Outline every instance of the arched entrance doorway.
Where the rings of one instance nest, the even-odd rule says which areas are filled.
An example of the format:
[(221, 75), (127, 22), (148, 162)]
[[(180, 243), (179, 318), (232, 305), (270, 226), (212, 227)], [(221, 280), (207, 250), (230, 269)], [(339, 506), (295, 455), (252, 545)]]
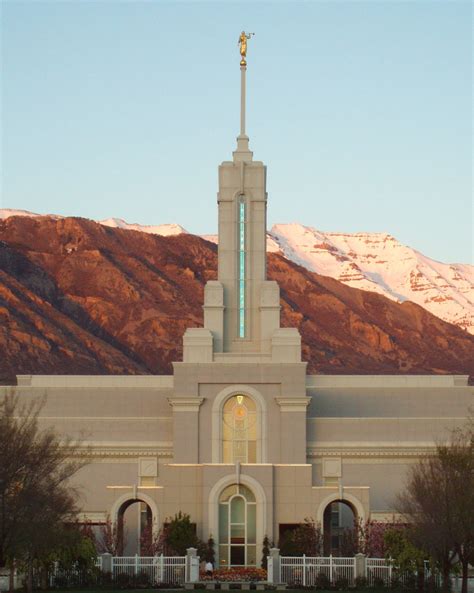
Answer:
[(119, 508), (117, 514), (117, 526), (116, 531), (118, 555), (128, 556), (137, 554), (142, 555), (150, 555), (153, 537), (153, 515), (152, 510), (147, 503), (138, 499), (124, 501)]
[(324, 537), (323, 544), (325, 556), (351, 556), (357, 552), (357, 539), (358, 535), (356, 527), (357, 527), (358, 517), (355, 507), (348, 501), (339, 499), (329, 503), (324, 510), (323, 521), (323, 531)]
[(247, 486), (240, 484), (232, 484), (223, 489), (219, 497), (219, 525), (218, 529), (219, 537), (219, 563), (221, 567), (238, 566), (256, 566), (257, 507), (255, 495)]
[(158, 523), (158, 508), (155, 501), (151, 497), (144, 493), (136, 493), (132, 491), (121, 496), (114, 502), (111, 508), (110, 515), (113, 527), (112, 537), (115, 542), (115, 548), (117, 551), (117, 555), (133, 555), (137, 554), (150, 555), (148, 551), (151, 542), (156, 538)]

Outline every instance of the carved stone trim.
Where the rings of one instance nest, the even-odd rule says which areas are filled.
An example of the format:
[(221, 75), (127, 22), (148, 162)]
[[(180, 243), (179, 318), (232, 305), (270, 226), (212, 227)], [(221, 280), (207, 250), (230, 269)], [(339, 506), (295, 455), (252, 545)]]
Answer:
[(201, 397), (175, 397), (171, 398), (168, 398), (168, 401), (172, 407), (174, 412), (198, 412), (200, 407), (203, 402), (205, 398)]
[(401, 457), (416, 457), (433, 455), (437, 447), (434, 445), (431, 447), (399, 447), (373, 448), (365, 447), (352, 448), (348, 447), (344, 448), (338, 447), (330, 448), (307, 448), (307, 457), (312, 458), (335, 457), (390, 457), (394, 458)]
[(123, 447), (97, 447), (89, 448), (85, 447), (77, 450), (72, 456), (77, 457), (108, 458), (125, 458), (154, 457), (169, 458), (173, 456), (172, 447), (165, 449), (151, 449), (132, 446), (128, 448), (125, 444)]
[(307, 407), (311, 401), (311, 397), (307, 397), (275, 397), (275, 400), (280, 407), (281, 412), (306, 412)]

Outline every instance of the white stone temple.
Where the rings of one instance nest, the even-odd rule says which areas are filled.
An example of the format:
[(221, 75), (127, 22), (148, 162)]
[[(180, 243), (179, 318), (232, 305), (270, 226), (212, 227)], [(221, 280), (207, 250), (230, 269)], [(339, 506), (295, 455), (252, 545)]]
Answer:
[(174, 362), (171, 376), (18, 376), (15, 389), (23, 402), (46, 394), (47, 400), (41, 414), (41, 425), (54, 427), (58, 432), (83, 438), (84, 447), (90, 447), (94, 459), (75, 478), (80, 492), (81, 519), (98, 526), (109, 518), (121, 525), (125, 517), (128, 535), (124, 553), (139, 553), (140, 533), (148, 523), (157, 532), (168, 518), (181, 511), (190, 515), (202, 540), (214, 536), (218, 566), (260, 565), (264, 535), (277, 542), (281, 533), (311, 516), (324, 529), (326, 553), (338, 551), (338, 530), (355, 518), (385, 521), (393, 519), (395, 494), (403, 487), (406, 470), (418, 459), (434, 450), (436, 441), (447, 437), (449, 430), (463, 423), (474, 400), (474, 388), (468, 386), (468, 376), (306, 375), (306, 363), (301, 360), (301, 337), (296, 329), (281, 328), (279, 285), (266, 277), (266, 165), (253, 159), (245, 129), (245, 80), (247, 65), (241, 63), (241, 128), (233, 158), (220, 164), (218, 171), (218, 278), (205, 286), (204, 327), (185, 331), (183, 361)]

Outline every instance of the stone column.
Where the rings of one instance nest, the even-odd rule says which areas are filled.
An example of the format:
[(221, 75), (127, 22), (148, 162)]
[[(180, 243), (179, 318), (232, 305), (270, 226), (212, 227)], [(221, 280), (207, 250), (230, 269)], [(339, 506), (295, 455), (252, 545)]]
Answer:
[(185, 583), (193, 583), (199, 581), (199, 558), (197, 555), (197, 549), (191, 547), (186, 550), (186, 553)]
[(366, 558), (365, 554), (359, 553), (355, 555), (355, 578), (362, 577), (367, 577)]
[(109, 553), (105, 553), (101, 554), (101, 568), (102, 572), (107, 573), (112, 573), (112, 555)]
[(203, 398), (197, 397), (173, 397), (168, 400), (173, 409), (173, 455), (174, 463), (199, 463), (199, 408), (203, 401)]
[(268, 581), (269, 583), (276, 584), (280, 583), (280, 550), (277, 548), (270, 548), (270, 558), (272, 567), (271, 574)]
[(280, 463), (295, 464), (301, 464), (307, 462), (306, 453), (307, 444), (306, 441), (306, 409), (312, 399), (305, 396), (301, 397), (276, 397), (275, 399), (280, 407), (281, 417), (280, 444), (281, 456)]

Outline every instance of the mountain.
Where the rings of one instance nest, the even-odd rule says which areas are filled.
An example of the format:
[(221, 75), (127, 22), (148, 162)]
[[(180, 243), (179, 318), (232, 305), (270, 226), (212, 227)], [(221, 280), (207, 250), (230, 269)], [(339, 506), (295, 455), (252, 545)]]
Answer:
[(355, 234), (324, 232), (299, 224), (279, 224), (272, 227), (269, 237), (270, 248), (311, 271), (334, 278), (352, 287), (375, 292), (398, 302), (411, 301), (420, 305), (435, 315), (474, 334), (474, 266), (465, 264), (447, 264), (436, 261), (399, 242), (392, 235), (379, 233), (359, 233)]
[[(334, 278), (349, 286), (378, 293), (398, 302), (411, 301), (420, 305), (440, 318), (474, 334), (474, 266), (466, 264), (449, 264), (438, 262), (399, 242), (389, 234), (377, 233), (345, 233), (323, 232), (310, 227), (295, 223), (274, 225), (267, 237), (267, 251), (278, 253), (313, 272)], [(175, 224), (151, 225), (130, 224), (119, 218), (110, 218), (98, 222), (107, 226), (167, 236), (189, 233), (182, 226)], [(36, 217), (40, 215), (24, 211), (0, 210), (0, 219), (15, 215)], [(217, 243), (217, 235), (204, 235), (204, 239)], [(62, 217), (52, 216), (57, 219)]]
[(116, 218), (109, 218), (104, 220), (99, 221), (100, 224), (114, 228), (119, 228), (129, 230), (134, 230), (151, 234), (155, 234), (163, 236), (172, 236), (188, 232), (184, 228), (177, 224), (147, 225), (142, 225), (134, 223), (130, 224), (122, 219)]
[[(11, 216), (0, 221), (0, 378), (4, 381), (12, 380), (15, 374), (42, 373), (112, 374), (170, 373), (172, 361), (181, 359), (182, 334), (186, 328), (202, 325), (203, 288), (206, 281), (216, 277), (217, 258), (216, 245), (191, 234), (165, 236), (106, 226), (86, 219), (42, 217)], [(268, 276), (281, 284), (282, 326), (298, 327), (303, 339), (303, 355), (310, 373), (358, 374), (367, 373), (449, 373), (474, 375), (474, 336), (440, 319), (412, 302), (398, 303), (377, 293), (358, 290), (331, 278), (318, 275), (276, 253), (268, 255)]]

